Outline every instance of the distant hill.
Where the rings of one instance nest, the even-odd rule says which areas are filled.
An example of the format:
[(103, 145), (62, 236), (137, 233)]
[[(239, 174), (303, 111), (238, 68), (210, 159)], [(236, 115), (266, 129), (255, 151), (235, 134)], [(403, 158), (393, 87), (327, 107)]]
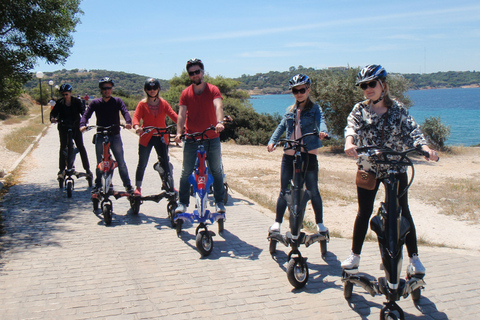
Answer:
[[(105, 76), (111, 77), (115, 82), (115, 89), (118, 95), (120, 90), (124, 95), (139, 96), (143, 96), (143, 87), (146, 76), (130, 73), (102, 70), (84, 70), (80, 69), (68, 70), (63, 69), (55, 72), (45, 72), (45, 76), (42, 82), (46, 87), (49, 80), (53, 80), (55, 85), (60, 85), (64, 83), (68, 83), (72, 85), (74, 89), (74, 94), (79, 95), (83, 95), (87, 93), (92, 96), (99, 95), (98, 85), (98, 81)], [(254, 75), (244, 75), (233, 79), (240, 82), (239, 89), (247, 91), (251, 94), (273, 94), (288, 93), (288, 80), (295, 74), (302, 73), (312, 76), (318, 75), (326, 70), (334, 72), (342, 72), (345, 68), (316, 69), (300, 66), (297, 68), (291, 66), (287, 72), (271, 71), (267, 73), (258, 73)], [(410, 81), (412, 89), (448, 88), (469, 87), (480, 87), (480, 72), (472, 71), (450, 71), (425, 74), (401, 74)], [(38, 79), (34, 78), (24, 85), (26, 89), (30, 90), (38, 86)], [(168, 80), (159, 79), (163, 91), (169, 90), (169, 85)]]
[[(65, 69), (54, 72), (44, 72), (45, 75), (42, 81), (42, 84), (48, 87), (48, 81), (53, 80), (54, 84), (60, 86), (61, 84), (68, 83), (72, 85), (73, 89), (73, 94), (82, 96), (86, 93), (92, 96), (95, 95), (99, 96), (100, 94), (98, 83), (101, 78), (107, 76), (113, 79), (115, 83), (115, 91), (121, 90), (128, 95), (139, 96), (143, 96), (144, 81), (149, 77), (146, 76), (130, 73), (102, 70), (87, 70), (79, 69), (67, 70)], [(31, 81), (27, 82), (24, 87), (28, 90), (38, 86), (38, 79), (34, 77)], [(162, 90), (168, 90), (169, 86), (168, 81), (160, 79)]]

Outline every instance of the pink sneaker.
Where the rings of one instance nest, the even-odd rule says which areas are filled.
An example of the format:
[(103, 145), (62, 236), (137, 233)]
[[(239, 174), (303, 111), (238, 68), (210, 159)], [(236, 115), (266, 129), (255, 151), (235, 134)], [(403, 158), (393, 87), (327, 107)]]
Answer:
[(141, 194), (141, 187), (136, 187), (135, 191), (134, 192), (134, 196), (139, 196), (140, 198)]

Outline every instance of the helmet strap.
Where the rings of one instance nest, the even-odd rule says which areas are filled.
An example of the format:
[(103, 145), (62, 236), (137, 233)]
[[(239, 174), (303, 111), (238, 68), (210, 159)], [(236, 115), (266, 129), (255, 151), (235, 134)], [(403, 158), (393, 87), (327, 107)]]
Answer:
[(378, 81), (382, 87), (382, 92), (380, 97), (378, 97), (380, 98), (374, 101), (373, 102), (374, 105), (378, 103), (383, 100), (384, 95), (385, 93), (385, 89), (381, 80), (378, 80)]

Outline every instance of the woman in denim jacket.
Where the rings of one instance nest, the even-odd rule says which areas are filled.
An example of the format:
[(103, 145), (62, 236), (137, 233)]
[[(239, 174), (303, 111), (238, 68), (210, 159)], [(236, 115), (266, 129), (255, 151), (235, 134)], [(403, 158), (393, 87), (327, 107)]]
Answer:
[[(317, 225), (317, 232), (328, 232), (328, 230), (323, 224), (323, 208), (322, 199), (318, 187), (318, 161), (316, 156), (318, 152), (318, 148), (322, 147), (321, 140), (328, 136), (327, 129), (322, 111), (318, 105), (313, 103), (309, 97), (311, 81), (307, 75), (298, 74), (289, 81), (289, 86), (296, 100), (295, 104), (290, 107), (271, 137), (268, 143), (268, 152), (272, 152), (281, 136), (286, 132), (286, 137), (293, 139), (316, 130), (319, 132), (319, 136), (308, 136), (303, 139), (308, 148), (308, 152), (302, 152), (302, 159), (309, 165), (306, 169), (305, 182), (306, 189), (311, 192), (311, 200)], [(287, 205), (283, 196), (288, 187), (289, 182), (293, 177), (293, 170), (294, 150), (285, 148), (282, 160), (281, 171), (281, 188), (276, 207), (276, 219), (274, 224), (270, 228), (270, 232), (280, 232), (280, 228)]]

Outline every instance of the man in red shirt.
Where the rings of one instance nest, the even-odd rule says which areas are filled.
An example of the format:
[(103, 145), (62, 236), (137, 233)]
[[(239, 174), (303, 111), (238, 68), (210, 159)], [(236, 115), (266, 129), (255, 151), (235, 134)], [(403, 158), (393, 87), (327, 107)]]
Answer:
[[(217, 86), (204, 82), (204, 65), (200, 59), (192, 59), (187, 61), (186, 68), (192, 84), (183, 90), (180, 99), (177, 126), (177, 134), (175, 138), (176, 143), (180, 143), (183, 130), (187, 133), (201, 132), (212, 125), (215, 126), (215, 131), (207, 131), (208, 140), (204, 141), (204, 146), (207, 154), (209, 169), (214, 179), (214, 196), (216, 204), (216, 209), (218, 213), (225, 213), (224, 198), (224, 187), (221, 154), (221, 147), (219, 133), (224, 130), (223, 120), (224, 116), (222, 98), (220, 91)], [(183, 151), (183, 164), (179, 188), (179, 201), (176, 213), (184, 213), (189, 204), (190, 192), (190, 188), (188, 179), (194, 168), (196, 158), (197, 144), (193, 141), (188, 139), (184, 142)]]

